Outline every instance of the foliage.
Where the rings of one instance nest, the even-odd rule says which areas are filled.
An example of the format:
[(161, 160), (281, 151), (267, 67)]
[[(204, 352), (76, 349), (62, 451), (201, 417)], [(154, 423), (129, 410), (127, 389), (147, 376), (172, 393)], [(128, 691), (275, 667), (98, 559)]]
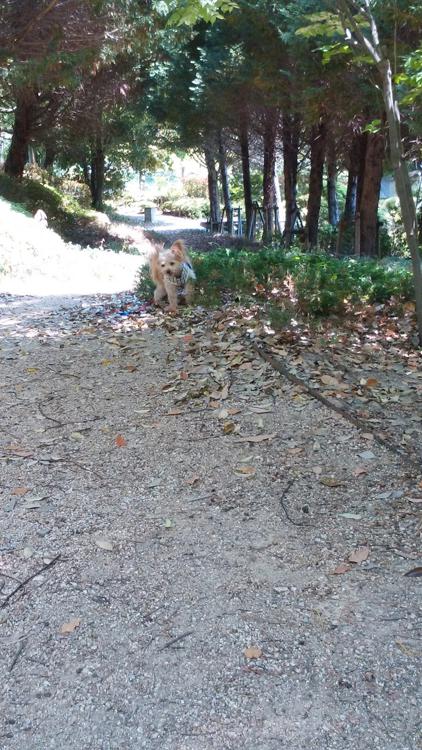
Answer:
[(49, 225), (62, 233), (72, 230), (78, 223), (87, 224), (96, 221), (96, 212), (88, 210), (81, 206), (75, 198), (63, 194), (54, 186), (43, 184), (37, 180), (32, 180), (26, 177), (21, 180), (16, 180), (0, 172), (0, 196), (13, 203), (21, 206), (32, 215), (39, 209), (44, 210), (47, 215)]
[[(198, 300), (209, 304), (221, 304), (222, 295), (229, 293), (239, 297), (254, 296), (262, 300), (273, 300), (273, 305), (279, 299), (284, 282), (289, 281), (293, 288), (292, 298), (301, 312), (313, 315), (324, 315), (344, 313), (349, 306), (367, 303), (381, 303), (391, 299), (407, 300), (412, 298), (413, 290), (412, 274), (408, 264), (395, 264), (385, 265), (372, 260), (344, 259), (335, 258), (323, 253), (304, 253), (297, 249), (287, 253), (279, 249), (265, 248), (260, 251), (223, 249), (208, 253), (191, 253), (197, 278)], [(146, 267), (140, 271), (136, 293), (141, 297), (150, 297), (153, 287)]]
[(184, 196), (180, 196), (167, 199), (167, 200), (161, 203), (161, 208), (163, 212), (177, 216), (195, 219), (200, 219), (206, 215), (208, 208), (208, 202), (201, 198), (191, 198)]

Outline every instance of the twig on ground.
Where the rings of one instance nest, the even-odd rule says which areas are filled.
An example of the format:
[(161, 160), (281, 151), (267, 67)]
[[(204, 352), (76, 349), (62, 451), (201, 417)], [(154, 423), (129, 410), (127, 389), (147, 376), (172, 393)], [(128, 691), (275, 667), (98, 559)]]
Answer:
[(161, 651), (167, 648), (168, 648), (176, 643), (190, 635), (195, 631), (191, 630), (190, 630), (172, 639), (157, 650)]
[(15, 666), (19, 658), (23, 652), (26, 646), (26, 640), (23, 640), (18, 648), (12, 661), (9, 667), (9, 672), (11, 672)]
[(287, 519), (292, 524), (297, 526), (304, 527), (313, 526), (309, 523), (304, 523), (298, 522), (292, 519), (289, 514), (287, 509), (284, 503), (284, 499), (294, 483), (293, 479), (288, 482), (288, 483), (281, 495), (280, 500), (280, 504), (283, 509)]
[(420, 472), (420, 464), (414, 459), (409, 456), (407, 452), (403, 450), (398, 446), (381, 437), (367, 422), (351, 414), (349, 410), (322, 395), (317, 389), (312, 387), (303, 379), (295, 375), (278, 360), (268, 353), (264, 347), (252, 342), (252, 349), (256, 352), (277, 371), (286, 377), (291, 382), (302, 387), (313, 397), (330, 409), (337, 412), (356, 427), (367, 432), (371, 432), (375, 441), (384, 447), (393, 452), (419, 472)]
[(46, 419), (52, 421), (58, 426), (64, 426), (64, 423), (63, 423), (55, 418), (48, 415), (43, 411), (41, 403), (37, 403), (37, 407), (42, 416)]
[(26, 586), (27, 582), (28, 583), (43, 572), (50, 568), (55, 564), (56, 564), (61, 557), (60, 553), (48, 563), (43, 566), (30, 576), (22, 581), (15, 589), (10, 592), (0, 606), (0, 610), (6, 607), (13, 596)]

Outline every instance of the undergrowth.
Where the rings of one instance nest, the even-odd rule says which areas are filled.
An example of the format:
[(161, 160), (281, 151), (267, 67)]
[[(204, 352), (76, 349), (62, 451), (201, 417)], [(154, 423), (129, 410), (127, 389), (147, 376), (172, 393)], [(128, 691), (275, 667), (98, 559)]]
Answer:
[(12, 203), (19, 210), (25, 209), (31, 216), (39, 209), (44, 210), (47, 215), (49, 225), (60, 233), (65, 235), (76, 227), (95, 223), (97, 219), (96, 212), (83, 207), (73, 196), (64, 194), (55, 187), (24, 177), (21, 181), (12, 178), (1, 172), (0, 177), (0, 196)]
[[(221, 249), (208, 253), (190, 253), (197, 278), (197, 302), (207, 306), (217, 306), (228, 296), (244, 300), (249, 297), (270, 304), (273, 309), (280, 303), (287, 300), (303, 313), (313, 315), (343, 314), (350, 305), (370, 303), (383, 303), (389, 300), (405, 301), (413, 298), (413, 282), (411, 270), (406, 266), (382, 266), (375, 260), (366, 259), (336, 258), (324, 253), (305, 253), (299, 250), (287, 252), (280, 249), (265, 248), (260, 251)], [(147, 266), (139, 270), (137, 293), (142, 298), (150, 298), (153, 288)]]

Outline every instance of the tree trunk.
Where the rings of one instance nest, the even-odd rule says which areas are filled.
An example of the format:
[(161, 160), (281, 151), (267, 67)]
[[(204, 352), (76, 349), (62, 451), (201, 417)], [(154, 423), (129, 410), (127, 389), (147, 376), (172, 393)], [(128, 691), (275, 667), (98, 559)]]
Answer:
[(311, 166), (309, 180), (309, 188), (307, 212), (306, 237), (306, 244), (308, 249), (316, 247), (318, 242), (318, 234), (319, 218), (323, 186), (323, 173), (325, 154), (326, 129), (322, 118), (318, 124), (313, 127), (311, 133)]
[(279, 175), (279, 171), (278, 166), (276, 160), (274, 179), (274, 194), (276, 210), (276, 224), (275, 228), (276, 232), (280, 235), (282, 234), (281, 228), (282, 216), (282, 208), (283, 210), (282, 202), (280, 186)]
[(407, 240), (412, 260), (414, 279), (419, 342), (422, 347), (422, 282), (421, 259), (418, 245), (416, 207), (412, 192), (409, 174), (402, 148), (402, 143), (400, 131), (400, 112), (394, 94), (391, 66), (389, 59), (383, 59), (379, 64), (379, 68), (382, 78), (384, 100), (389, 130), (390, 155), (394, 171), (396, 188), (400, 203), (402, 218), (406, 233)]
[(28, 149), (32, 135), (35, 122), (36, 112), (36, 95), (33, 89), (26, 89), (19, 92), (17, 98), (11, 144), (7, 156), (4, 167), (4, 171), (11, 177), (22, 178), (28, 155)]
[(252, 218), (252, 191), (250, 171), (249, 137), (248, 134), (248, 125), (246, 116), (243, 116), (240, 125), (239, 133), (241, 153), (242, 169), (246, 222), (246, 236), (248, 236)]
[(274, 189), (276, 158), (276, 148), (277, 134), (279, 119), (279, 111), (276, 109), (268, 109), (265, 114), (264, 145), (263, 189), (263, 210), (265, 223), (263, 237), (264, 241), (271, 240), (274, 229), (274, 212), (275, 196)]
[(421, 259), (418, 246), (416, 206), (413, 198), (409, 173), (403, 152), (400, 128), (400, 111), (395, 97), (390, 60), (384, 56), (384, 51), (381, 47), (376, 21), (372, 13), (369, 0), (364, 0), (364, 12), (369, 21), (370, 31), (369, 38), (356, 23), (352, 9), (346, 0), (338, 0), (341, 20), (346, 31), (351, 27), (363, 50), (371, 55), (378, 68), (382, 83), (384, 101), (389, 130), (389, 140), (391, 160), (394, 170), (396, 188), (400, 203), (401, 213), (412, 261), (415, 290), (415, 296), (419, 343), (422, 347), (422, 280)]
[(378, 222), (378, 208), (381, 184), (385, 146), (384, 133), (368, 133), (366, 141), (365, 164), (359, 199), (358, 208), (360, 219), (360, 255), (371, 256), (377, 256)]
[(282, 119), (283, 163), (284, 169), (284, 186), (285, 208), (284, 242), (286, 247), (290, 247), (293, 237), (294, 230), (299, 213), (297, 202), (297, 188), (298, 158), (300, 127), (300, 120), (298, 115), (284, 115)]
[(221, 131), (219, 131), (218, 138), (219, 162), (221, 184), (222, 188), (225, 212), (227, 217), (228, 226), (228, 230), (231, 235), (232, 231), (232, 204), (231, 200), (229, 182), (225, 147)]
[(337, 166), (336, 161), (335, 142), (330, 134), (327, 152), (327, 192), (328, 214), (328, 221), (333, 228), (337, 227), (339, 220), (339, 212), (337, 194)]
[(220, 211), (218, 187), (218, 177), (214, 155), (211, 148), (208, 144), (204, 149), (206, 163), (208, 174), (208, 188), (210, 208), (210, 226), (211, 232), (215, 229), (214, 225), (220, 221)]
[(342, 217), (339, 224), (339, 228), (337, 240), (337, 254), (345, 255), (350, 253), (354, 246), (354, 226), (356, 214), (358, 187), (358, 177), (362, 170), (362, 166), (366, 134), (359, 133), (354, 134), (350, 148), (349, 155), (348, 178), (347, 188), (344, 208)]
[(86, 156), (81, 160), (81, 165), (84, 183), (90, 187), (91, 183), (90, 172), (90, 170)]
[(100, 134), (98, 134), (95, 139), (95, 143), (92, 148), (91, 157), (91, 166), (90, 185), (92, 202), (92, 206), (95, 210), (100, 211), (103, 209), (103, 195), (104, 185), (105, 163), (105, 156), (102, 138)]
[(56, 153), (55, 146), (51, 143), (48, 142), (44, 144), (45, 146), (45, 153), (43, 165), (43, 168), (47, 170), (52, 168), (54, 164)]

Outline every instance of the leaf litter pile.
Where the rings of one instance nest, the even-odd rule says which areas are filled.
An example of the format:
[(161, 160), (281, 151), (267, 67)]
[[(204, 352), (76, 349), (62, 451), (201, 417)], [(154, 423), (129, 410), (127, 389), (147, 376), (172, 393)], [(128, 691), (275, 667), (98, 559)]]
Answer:
[[(3, 388), (1, 459), (0, 618), (1, 677), (4, 690), (0, 735), (5, 748), (20, 749), (24, 731), (28, 746), (43, 749), (51, 736), (71, 750), (93, 735), (97, 746), (204, 749), (272, 747), (274, 738), (298, 750), (312, 742), (318, 750), (326, 749), (328, 731), (332, 750), (374, 742), (386, 748), (411, 750), (416, 734), (419, 661), (418, 589), (421, 572), (417, 533), (422, 499), (422, 478), (418, 466), (419, 355), (393, 340), (388, 347), (366, 346), (370, 334), (344, 333), (324, 331), (325, 344), (303, 326), (293, 325), (278, 333), (249, 311), (228, 306), (211, 314), (197, 308), (176, 318), (157, 313), (128, 295), (35, 314), (29, 307), (11, 317), (0, 352), (0, 378)], [(367, 423), (363, 431), (311, 396), (307, 383)], [(263, 360), (254, 346), (262, 346), (295, 377), (291, 381)], [(380, 432), (410, 453), (410, 463), (373, 439)]]

